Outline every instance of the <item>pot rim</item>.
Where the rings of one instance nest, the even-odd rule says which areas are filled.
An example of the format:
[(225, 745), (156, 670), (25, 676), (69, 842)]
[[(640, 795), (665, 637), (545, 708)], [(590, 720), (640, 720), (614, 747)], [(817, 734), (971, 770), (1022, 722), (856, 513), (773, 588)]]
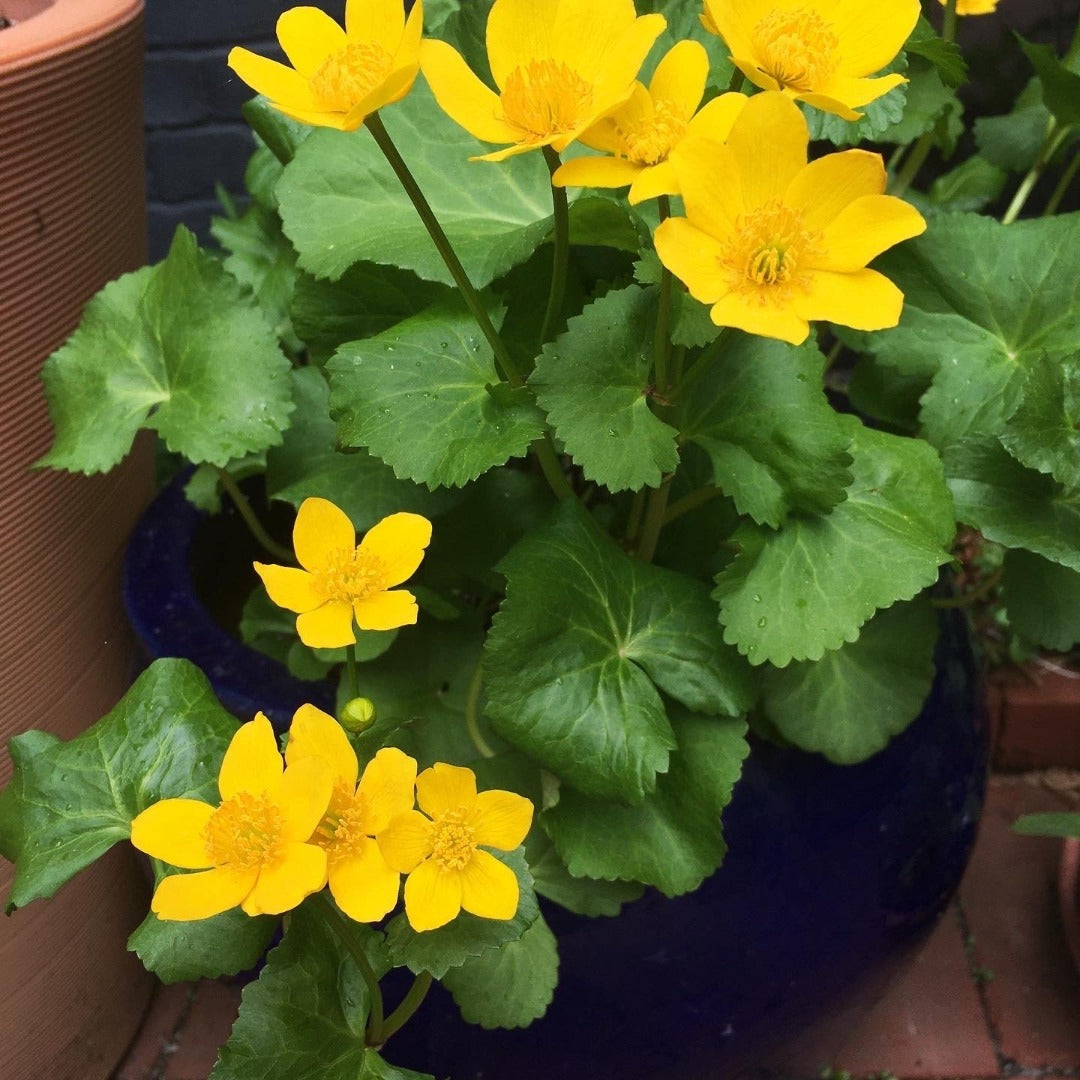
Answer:
[(143, 0), (54, 0), (44, 9), (0, 32), (0, 75), (79, 48), (139, 16), (144, 8)]

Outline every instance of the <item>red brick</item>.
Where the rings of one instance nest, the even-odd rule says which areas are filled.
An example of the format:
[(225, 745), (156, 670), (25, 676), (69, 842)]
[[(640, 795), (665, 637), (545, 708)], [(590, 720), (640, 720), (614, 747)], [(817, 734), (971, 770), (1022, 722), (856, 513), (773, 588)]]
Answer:
[(218, 1049), (228, 1038), (239, 1007), (241, 988), (211, 980), (204, 980), (196, 985), (194, 998), (183, 1029), (178, 1035), (176, 1049), (168, 1058), (161, 1080), (206, 1080), (216, 1061)]

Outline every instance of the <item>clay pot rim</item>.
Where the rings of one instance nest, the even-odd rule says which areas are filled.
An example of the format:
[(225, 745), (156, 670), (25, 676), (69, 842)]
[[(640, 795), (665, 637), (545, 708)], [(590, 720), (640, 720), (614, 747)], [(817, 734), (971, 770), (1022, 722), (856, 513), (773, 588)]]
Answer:
[(1058, 890), (1060, 911), (1065, 935), (1076, 966), (1080, 970), (1080, 838), (1066, 838), (1063, 842), (1059, 867)]
[(143, 0), (53, 0), (51, 6), (3, 31), (0, 37), (0, 77), (8, 72), (73, 49), (115, 30), (117, 26), (137, 16), (143, 10)]

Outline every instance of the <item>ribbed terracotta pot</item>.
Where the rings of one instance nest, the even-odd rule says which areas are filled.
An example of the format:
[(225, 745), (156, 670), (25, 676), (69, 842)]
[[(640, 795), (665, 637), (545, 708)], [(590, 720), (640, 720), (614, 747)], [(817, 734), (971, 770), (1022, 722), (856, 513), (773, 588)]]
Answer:
[[(0, 14), (15, 25), (0, 30), (0, 547), (0, 688), (0, 748), (17, 732), (39, 727), (68, 740), (114, 706), (131, 679), (134, 651), (120, 603), (120, 560), (126, 536), (152, 489), (149, 444), (110, 475), (91, 479), (29, 469), (53, 439), (40, 380), (41, 364), (77, 326), (84, 304), (105, 282), (145, 262), (145, 204), (141, 106), (142, 0), (0, 0)], [(125, 1049), (144, 1011), (153, 983), (125, 947), (126, 937), (146, 912), (145, 886), (131, 852), (120, 850), (67, 885), (51, 901), (35, 903), (0, 922), (0, 1075), (6, 1080), (106, 1080)], [(0, 858), (0, 898), (8, 893), (13, 868)], [(11, 776), (11, 759), (0, 749), (0, 786)]]

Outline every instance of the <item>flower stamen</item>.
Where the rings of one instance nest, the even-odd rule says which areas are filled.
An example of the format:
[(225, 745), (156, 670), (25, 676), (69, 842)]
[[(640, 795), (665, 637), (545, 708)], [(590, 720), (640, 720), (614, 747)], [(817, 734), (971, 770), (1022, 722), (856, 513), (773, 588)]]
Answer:
[(277, 859), (283, 850), (284, 819), (281, 810), (264, 794), (254, 794), (242, 791), (221, 803), (208, 820), (204, 833), (208, 856), (213, 865), (242, 870), (257, 869)]
[(686, 129), (686, 122), (675, 105), (667, 100), (661, 99), (653, 102), (653, 114), (646, 119), (617, 122), (620, 145), (620, 155), (631, 161), (648, 166), (654, 165), (663, 160), (682, 137)]
[(477, 847), (474, 829), (467, 823), (468, 813), (463, 809), (454, 809), (444, 812), (433, 824), (433, 848), (432, 857), (443, 870), (461, 870), (470, 862)]
[(390, 72), (393, 58), (378, 42), (355, 42), (348, 45), (327, 57), (310, 77), (311, 90), (319, 108), (327, 111), (348, 112), (386, 79)]
[(312, 587), (328, 600), (351, 602), (365, 599), (385, 589), (388, 572), (384, 561), (373, 553), (363, 552), (360, 548), (350, 549), (340, 548), (329, 552), (325, 564), (312, 572)]
[(835, 74), (839, 66), (839, 40), (831, 25), (815, 11), (800, 8), (792, 11), (774, 10), (757, 22), (752, 31), (752, 40), (760, 60), (759, 69), (777, 82), (781, 88), (804, 93), (820, 88)]
[(551, 60), (534, 60), (522, 67), (516, 68), (508, 75), (501, 95), (502, 119), (519, 131), (519, 143), (538, 143), (575, 130), (580, 127), (592, 104), (593, 88), (584, 78), (563, 62)]
[(775, 200), (741, 217), (736, 222), (736, 233), (719, 260), (732, 274), (734, 289), (757, 291), (763, 300), (767, 297), (786, 301), (792, 284), (802, 284), (802, 279), (798, 273), (800, 264), (807, 266), (809, 258), (819, 253), (820, 235), (805, 228), (801, 212)]

